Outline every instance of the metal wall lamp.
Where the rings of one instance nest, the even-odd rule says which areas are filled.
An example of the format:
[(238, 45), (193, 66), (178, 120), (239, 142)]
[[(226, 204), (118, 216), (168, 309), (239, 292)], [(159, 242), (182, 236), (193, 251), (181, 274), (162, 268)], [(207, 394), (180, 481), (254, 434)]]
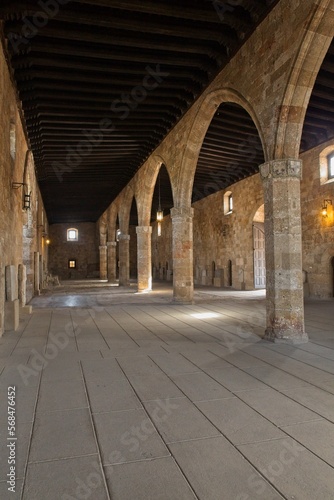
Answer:
[[(25, 210), (27, 210), (31, 208), (31, 192), (29, 193), (25, 192), (25, 187), (23, 190), (23, 203), (22, 208)], [(13, 182), (12, 185), (12, 189), (18, 189), (23, 186), (24, 187), (28, 186), (27, 185), (26, 183)]]
[(325, 199), (323, 203), (322, 212), (322, 216), (325, 217), (323, 218), (328, 217), (328, 205), (332, 205), (332, 200), (328, 199)]

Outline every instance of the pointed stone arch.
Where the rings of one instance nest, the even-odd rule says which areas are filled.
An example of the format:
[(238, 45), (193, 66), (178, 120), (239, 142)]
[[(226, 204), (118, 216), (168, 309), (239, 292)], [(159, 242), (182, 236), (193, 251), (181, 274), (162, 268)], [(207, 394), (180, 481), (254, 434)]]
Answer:
[[(137, 204), (137, 200), (135, 195), (135, 191), (129, 183), (124, 189), (119, 197), (119, 208), (118, 213), (120, 229), (123, 234), (128, 234), (129, 229), (130, 215), (133, 198), (135, 198)], [(137, 209), (138, 211), (138, 204)]]
[(175, 193), (176, 187), (173, 181), (169, 165), (161, 155), (154, 155), (141, 170), (137, 179), (135, 193), (136, 193), (138, 214), (138, 226), (147, 226), (150, 224), (152, 201), (155, 187), (160, 169), (164, 165), (168, 174), (173, 196), (173, 200), (175, 200)]
[(205, 136), (213, 118), (219, 106), (225, 102), (234, 103), (239, 105), (246, 110), (252, 119), (256, 127), (259, 134), (263, 149), (265, 158), (268, 157), (266, 149), (260, 121), (250, 102), (237, 91), (230, 88), (223, 88), (210, 93), (203, 99), (195, 118), (191, 126), (184, 150), (182, 161), (177, 183), (177, 188), (174, 195), (175, 205), (181, 207), (190, 207), (194, 178), (198, 159)]
[(292, 71), (288, 82), (279, 115), (277, 131), (272, 153), (273, 159), (279, 159), (298, 158), (304, 121), (309, 101), (319, 70), (334, 36), (334, 27), (333, 18), (334, 4), (333, 0), (320, 0), (314, 8), (313, 14), (307, 27), (292, 67)]

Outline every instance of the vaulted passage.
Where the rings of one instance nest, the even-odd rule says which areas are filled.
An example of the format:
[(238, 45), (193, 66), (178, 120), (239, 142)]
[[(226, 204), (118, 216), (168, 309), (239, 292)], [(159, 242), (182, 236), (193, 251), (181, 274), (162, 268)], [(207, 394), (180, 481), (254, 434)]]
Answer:
[(24, 500), (87, 498), (103, 500), (281, 498), (333, 498), (333, 458), (327, 444), (333, 434), (334, 248), (334, 0), (226, 0), (129, 0), (18, 0), (1, 0), (0, 17), (0, 387), (3, 394), (0, 419), (13, 442), (8, 452), (13, 460), (1, 469), (0, 497)]

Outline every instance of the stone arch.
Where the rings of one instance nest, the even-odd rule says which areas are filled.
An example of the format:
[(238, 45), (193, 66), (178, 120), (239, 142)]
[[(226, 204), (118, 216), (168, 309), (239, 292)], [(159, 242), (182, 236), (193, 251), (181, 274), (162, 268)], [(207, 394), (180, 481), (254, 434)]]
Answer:
[(133, 199), (134, 197), (137, 205), (137, 212), (138, 210), (138, 205), (134, 190), (129, 184), (122, 192), (119, 198), (119, 208), (118, 213), (119, 223), (120, 229), (123, 234), (128, 234), (129, 229), (130, 215)]
[(147, 163), (139, 173), (139, 176), (137, 180), (135, 193), (137, 198), (138, 220), (138, 226), (150, 226), (151, 210), (154, 191), (160, 169), (164, 165), (168, 174), (173, 196), (173, 200), (175, 200), (175, 193), (176, 187), (174, 184), (170, 169), (167, 163), (161, 155), (156, 155), (151, 159)]
[(265, 159), (268, 158), (260, 122), (255, 111), (247, 99), (235, 90), (228, 88), (224, 88), (209, 93), (203, 100), (190, 129), (183, 155), (180, 172), (178, 178), (176, 196), (174, 196), (175, 205), (181, 207), (189, 207), (191, 203), (192, 192), (195, 173), (199, 155), (206, 134), (212, 120), (218, 108), (222, 103), (227, 102), (238, 104), (246, 110), (252, 119), (258, 131), (264, 152)]
[(118, 203), (114, 202), (109, 206), (109, 207), (107, 211), (107, 227), (108, 241), (115, 241), (116, 239), (116, 231), (117, 217), (119, 209)]
[(99, 221), (99, 231), (100, 245), (106, 245), (107, 237), (107, 214), (105, 211), (100, 218)]
[(334, 27), (332, 20), (333, 0), (320, 0), (313, 11), (313, 15), (309, 23), (292, 67), (292, 71), (287, 85), (280, 112), (276, 137), (272, 154), (274, 159), (298, 158), (304, 121), (310, 97), (319, 71), (322, 63), (325, 57), (334, 35)]

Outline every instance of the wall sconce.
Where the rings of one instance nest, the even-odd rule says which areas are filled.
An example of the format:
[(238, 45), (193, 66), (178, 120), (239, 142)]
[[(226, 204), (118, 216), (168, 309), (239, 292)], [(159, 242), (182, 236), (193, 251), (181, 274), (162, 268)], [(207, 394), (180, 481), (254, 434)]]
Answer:
[(322, 211), (322, 215), (325, 219), (328, 215), (328, 205), (332, 205), (332, 200), (328, 199), (325, 199), (323, 203)]
[(24, 187), (23, 194), (23, 203), (22, 207), (25, 211), (26, 210), (30, 209), (31, 205), (31, 191), (30, 193), (26, 193), (25, 191), (25, 187), (28, 185), (25, 183), (13, 182), (12, 185), (12, 189), (18, 189), (22, 186)]
[(159, 180), (158, 178), (159, 184), (158, 182), (159, 191), (158, 208), (156, 216), (157, 221), (160, 222), (163, 220), (163, 210), (161, 208), (160, 190), (160, 171), (159, 174)]
[(23, 205), (23, 209), (26, 210), (30, 209), (31, 203), (31, 192), (27, 194), (26, 193), (24, 194)]
[(45, 241), (47, 245), (50, 245), (51, 242), (49, 238), (48, 237)]
[(158, 209), (157, 211), (156, 218), (158, 222), (157, 233), (158, 236), (161, 236), (162, 232), (161, 226), (161, 222), (163, 219), (163, 211), (161, 208), (160, 189), (160, 171), (159, 174), (159, 185), (158, 183), (159, 191)]

